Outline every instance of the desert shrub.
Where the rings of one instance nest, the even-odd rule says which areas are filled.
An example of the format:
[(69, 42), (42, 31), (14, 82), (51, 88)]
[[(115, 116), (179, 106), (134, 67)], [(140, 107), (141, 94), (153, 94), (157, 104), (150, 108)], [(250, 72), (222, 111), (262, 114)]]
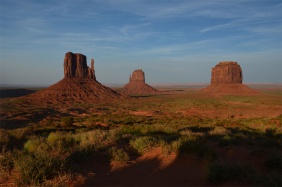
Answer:
[(219, 145), (222, 146), (226, 146), (230, 145), (237, 144), (237, 143), (236, 139), (229, 135), (226, 135), (222, 137), (219, 139)]
[(130, 159), (130, 158), (127, 152), (122, 149), (121, 149), (114, 147), (110, 149), (109, 152), (111, 160), (111, 161), (115, 161), (119, 162), (124, 163), (128, 162)]
[(72, 117), (68, 116), (66, 117), (62, 117), (61, 120), (61, 124), (65, 126), (71, 126), (73, 124), (74, 120)]
[(179, 152), (179, 148), (181, 144), (181, 141), (179, 140), (174, 140), (176, 141), (168, 142), (164, 141), (160, 141), (160, 145), (162, 148), (163, 155), (164, 154), (169, 154), (173, 153), (178, 154)]
[(2, 151), (0, 154), (0, 184), (5, 182), (7, 180), (10, 173), (13, 167), (13, 157), (10, 151), (6, 151), (5, 146), (4, 148), (3, 146)]
[(21, 129), (16, 129), (9, 131), (10, 134), (14, 139), (19, 140), (24, 140), (31, 134), (31, 130), (28, 128), (19, 128)]
[(31, 153), (42, 152), (47, 151), (49, 147), (45, 140), (41, 138), (35, 138), (28, 140), (24, 145), (24, 150), (25, 150)]
[(20, 175), (19, 180), (19, 185), (34, 185), (36, 186), (40, 184), (48, 179), (51, 179), (58, 175), (62, 172), (67, 171), (67, 162), (66, 160), (59, 157), (54, 156), (46, 154), (38, 153), (18, 152), (15, 158), (14, 162), (16, 171), (18, 171)]
[(11, 137), (10, 136), (8, 132), (9, 131), (3, 130), (5, 129), (0, 129), (0, 147), (1, 147), (8, 144), (10, 140)]
[(269, 137), (274, 137), (276, 133), (276, 129), (272, 128), (266, 128), (265, 131), (265, 135)]
[(238, 163), (234, 163), (232, 164), (221, 161), (216, 161), (209, 164), (207, 173), (206, 177), (207, 181), (208, 181), (213, 184), (218, 184), (223, 183), (229, 181), (236, 181), (236, 183), (240, 182), (240, 183), (252, 185), (257, 186), (277, 186), (277, 187), (282, 185), (281, 177), (278, 173), (278, 175), (272, 173), (262, 174), (257, 172), (252, 168), (246, 165)]
[(55, 123), (51, 120), (47, 120), (45, 123), (46, 126), (50, 126), (54, 124)]
[(114, 142), (115, 140), (115, 132), (110, 130), (111, 131), (109, 131), (97, 129), (91, 131), (79, 133), (75, 135), (74, 136), (76, 143), (77, 141), (79, 145), (79, 149), (87, 150), (91, 151), (98, 150), (103, 148), (107, 145)]
[(187, 137), (180, 139), (180, 140), (178, 149), (179, 153), (187, 153), (194, 154), (207, 160), (212, 161), (216, 159), (217, 157), (216, 153), (207, 146), (204, 140), (203, 140), (198, 137)]
[(268, 169), (273, 170), (278, 170), (282, 171), (282, 160), (281, 155), (277, 156), (271, 156), (266, 159), (264, 163), (264, 164)]
[(224, 127), (222, 126), (216, 126), (214, 129), (209, 132), (210, 135), (215, 136), (224, 136), (230, 134), (230, 131)]
[(219, 184), (223, 182), (230, 181), (234, 181), (248, 183), (253, 183), (256, 177), (256, 173), (254, 169), (242, 164), (231, 164), (220, 161), (217, 161), (210, 163), (208, 167), (207, 179), (210, 183), (215, 184)]
[(118, 130), (117, 134), (121, 136), (124, 134), (137, 135), (141, 135), (142, 133), (141, 134), (139, 127), (138, 129), (137, 125), (133, 126), (121, 126)]
[(145, 136), (143, 137), (139, 137), (134, 139), (130, 141), (130, 146), (131, 146), (135, 149), (140, 153), (142, 154), (151, 149), (157, 144), (157, 140), (154, 138), (149, 136)]
[(73, 173), (69, 172), (70, 173), (62, 173), (61, 175), (61, 173), (57, 176), (56, 176), (53, 178), (49, 180), (47, 180), (40, 184), (41, 187), (63, 187), (67, 185), (65, 184), (71, 184), (75, 179), (75, 175)]
[(68, 133), (57, 132), (53, 132), (49, 134), (46, 140), (52, 147), (53, 149), (58, 150), (64, 151), (68, 151), (73, 147), (74, 147), (76, 143), (74, 138), (72, 134)]

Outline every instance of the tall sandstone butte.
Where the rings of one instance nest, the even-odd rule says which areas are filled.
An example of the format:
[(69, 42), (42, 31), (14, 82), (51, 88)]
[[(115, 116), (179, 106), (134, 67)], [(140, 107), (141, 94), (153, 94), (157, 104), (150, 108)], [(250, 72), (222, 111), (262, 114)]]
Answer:
[(133, 75), (130, 75), (129, 83), (130, 82), (141, 82), (145, 83), (145, 73), (140, 69), (136, 70), (131, 74)]
[(231, 62), (219, 62), (216, 66), (212, 68), (212, 71), (211, 84), (230, 83), (242, 83), (243, 78), (241, 66), (236, 62), (229, 61)]
[(30, 102), (35, 103), (45, 103), (49, 104), (60, 103), (64, 103), (68, 104), (77, 102), (80, 103), (94, 103), (102, 101), (110, 102), (114, 99), (119, 99), (124, 97), (119, 94), (111, 89), (103, 85), (96, 80), (94, 66), (94, 59), (91, 60), (91, 69), (87, 65), (86, 56), (82, 54), (69, 52), (65, 54), (64, 63), (64, 78), (55, 84), (50, 87), (24, 97), (24, 99)]
[(142, 95), (153, 94), (157, 94), (161, 92), (159, 91), (147, 84), (146, 85), (145, 78), (145, 72), (140, 69), (134, 71), (133, 72), (129, 77), (129, 83), (124, 86), (120, 91), (121, 93), (129, 95)]
[(216, 66), (212, 68), (211, 75), (211, 85), (206, 88), (202, 89), (202, 92), (208, 93), (214, 95), (251, 95), (256, 94), (258, 93), (242, 83), (243, 81), (243, 75), (242, 70), (240, 66), (237, 62), (229, 61), (225, 61), (223, 62), (219, 62)]
[(95, 76), (94, 65), (94, 61), (92, 58), (91, 63), (91, 68), (88, 67), (87, 64), (86, 56), (82, 54), (77, 53), (75, 54), (71, 52), (67, 52), (64, 59), (64, 77), (71, 77), (86, 78), (90, 78), (96, 80)]

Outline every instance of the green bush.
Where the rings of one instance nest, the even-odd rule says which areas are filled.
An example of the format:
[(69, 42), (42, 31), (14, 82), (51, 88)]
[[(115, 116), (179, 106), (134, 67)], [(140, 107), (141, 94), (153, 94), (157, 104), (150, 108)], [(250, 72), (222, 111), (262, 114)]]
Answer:
[(13, 167), (13, 156), (10, 151), (6, 151), (4, 146), (2, 149), (2, 152), (0, 154), (0, 184), (5, 182), (8, 178), (11, 171)]
[(80, 150), (81, 149), (91, 151), (102, 149), (111, 143), (113, 143), (116, 139), (117, 138), (116, 133), (114, 130), (109, 130), (109, 131), (97, 129), (98, 130), (95, 130), (84, 132), (79, 133), (75, 135), (74, 134), (75, 141), (80, 145), (78, 145)]
[(162, 146), (162, 150), (163, 154), (167, 154), (165, 155), (173, 153), (178, 154), (179, 152), (179, 148), (181, 144), (181, 141), (180, 140), (176, 140), (174, 141), (173, 141), (169, 143), (165, 142), (167, 141), (161, 141), (160, 144), (161, 148)]
[(18, 152), (14, 161), (16, 171), (18, 171), (20, 175), (19, 180), (19, 185), (32, 185), (37, 186), (39, 185), (43, 182), (49, 179), (51, 179), (63, 172), (67, 171), (67, 161), (64, 159), (50, 155), (39, 153), (34, 153)]
[(74, 120), (72, 117), (68, 116), (66, 117), (62, 117), (61, 120), (61, 124), (64, 126), (71, 126), (73, 124)]
[(119, 162), (124, 163), (128, 162), (130, 159), (130, 158), (127, 152), (122, 149), (119, 149), (115, 147), (114, 147), (110, 149), (109, 152), (111, 160), (111, 161), (115, 161)]
[(222, 126), (216, 126), (214, 129), (209, 132), (210, 135), (215, 136), (224, 136), (230, 134), (230, 130), (229, 130)]
[(72, 134), (68, 133), (57, 132), (53, 132), (49, 134), (46, 140), (53, 149), (54, 150), (56, 150), (60, 152), (63, 151), (68, 151), (75, 146), (76, 142)]
[(24, 145), (24, 150), (29, 151), (27, 152), (33, 153), (47, 151), (49, 147), (48, 144), (46, 144), (45, 140), (41, 138), (33, 138), (35, 139), (31, 139), (27, 141)]
[(31, 134), (31, 130), (27, 127), (25, 128), (16, 129), (9, 131), (9, 133), (14, 139), (19, 140), (25, 140), (27, 137), (28, 136)]
[(3, 130), (5, 129), (0, 129), (0, 147), (1, 147), (8, 144), (10, 140), (11, 137), (10, 136), (8, 132), (9, 131)]
[(179, 153), (187, 153), (194, 154), (207, 160), (211, 161), (216, 160), (217, 156), (216, 153), (207, 146), (204, 140), (199, 139), (201, 138), (195, 137), (191, 137), (187, 138), (183, 138), (178, 141), (180, 141), (179, 146)]
[(140, 153), (142, 154), (151, 149), (155, 146), (157, 142), (155, 138), (147, 136), (143, 136), (145, 137), (139, 137), (130, 141), (130, 145)]
[(214, 161), (216, 162), (211, 163), (208, 168), (207, 180), (213, 184), (219, 184), (228, 181), (234, 181), (246, 183), (253, 183), (256, 177), (256, 173), (254, 169), (242, 164), (231, 164), (219, 161)]

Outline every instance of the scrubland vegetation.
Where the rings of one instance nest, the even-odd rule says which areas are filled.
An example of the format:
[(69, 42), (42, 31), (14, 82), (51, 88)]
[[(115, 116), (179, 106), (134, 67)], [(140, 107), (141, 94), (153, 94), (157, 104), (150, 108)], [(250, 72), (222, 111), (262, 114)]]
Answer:
[[(85, 173), (90, 160), (95, 163), (91, 158), (96, 155), (104, 158), (105, 164), (113, 162), (130, 165), (134, 160), (156, 148), (161, 148), (163, 155), (190, 155), (199, 159), (205, 163), (205, 185), (219, 185), (230, 184), (264, 186), (281, 186), (281, 175), (282, 161), (281, 157), (282, 129), (282, 115), (271, 117), (268, 113), (263, 117), (244, 117), (244, 112), (255, 111), (256, 107), (266, 106), (281, 107), (281, 100), (276, 100), (282, 96), (278, 94), (265, 96), (248, 97), (240, 96), (231, 96), (220, 98), (193, 98), (182, 95), (175, 97), (170, 95), (150, 96), (121, 103), (92, 105), (77, 105), (68, 107), (89, 110), (93, 109), (93, 113), (82, 116), (69, 115), (47, 120), (42, 123), (31, 123), (26, 127), (8, 130), (0, 129), (0, 184), (12, 184), (18, 186), (64, 186), (70, 184), (74, 181), (87, 180)], [(207, 116), (203, 113), (211, 110), (221, 112), (224, 118)], [(203, 115), (189, 115), (182, 112), (191, 108), (202, 111)], [(229, 112), (239, 107), (241, 114), (225, 115), (224, 111)], [(233, 155), (226, 154), (232, 150)]]

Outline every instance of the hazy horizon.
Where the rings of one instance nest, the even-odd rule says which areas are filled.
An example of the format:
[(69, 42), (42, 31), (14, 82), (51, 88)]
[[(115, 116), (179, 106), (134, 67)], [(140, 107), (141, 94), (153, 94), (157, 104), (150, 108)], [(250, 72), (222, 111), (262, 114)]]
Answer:
[(69, 51), (86, 55), (88, 66), (90, 65), (90, 59), (95, 58), (95, 69), (97, 80), (104, 84), (127, 84), (129, 75), (136, 69), (144, 69), (147, 84), (179, 84), (210, 83), (211, 68), (221, 61), (237, 61), (242, 67), (244, 83), (282, 83), (282, 13), (282, 0), (246, 0), (230, 1), (216, 0), (212, 1), (200, 0), (196, 1), (190, 0), (164, 1), (154, 0), (112, 0), (70, 1), (66, 0), (58, 1), (52, 0), (43, 2), (34, 0), (19, 1), (15, 0), (1, 0), (0, 5), (0, 84), (19, 85), (53, 85), (63, 78), (63, 67), (64, 55)]

